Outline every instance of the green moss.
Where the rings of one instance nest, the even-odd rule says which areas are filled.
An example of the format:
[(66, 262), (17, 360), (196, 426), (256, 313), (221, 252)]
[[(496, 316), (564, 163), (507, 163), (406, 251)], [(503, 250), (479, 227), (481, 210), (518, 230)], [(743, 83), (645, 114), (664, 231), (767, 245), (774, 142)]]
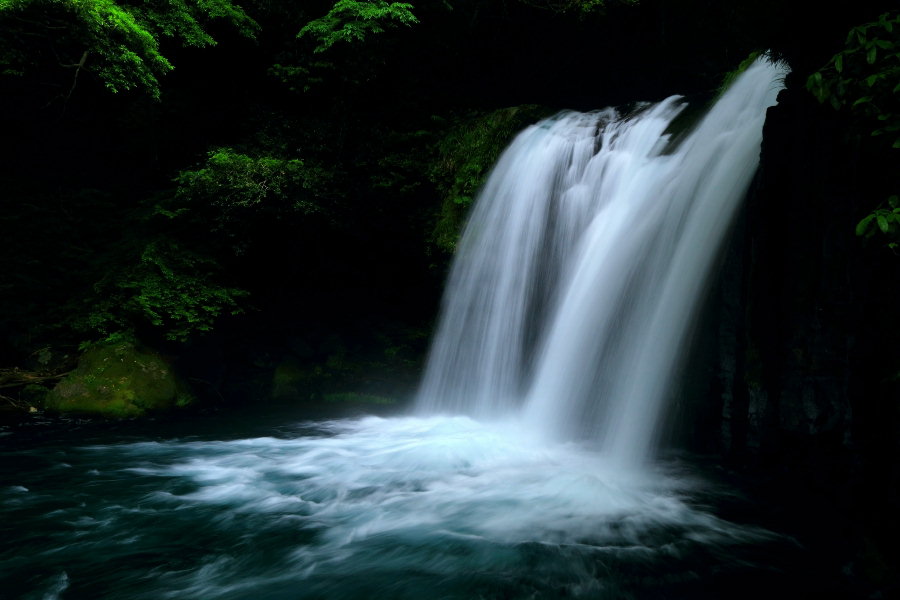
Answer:
[(717, 99), (723, 95), (731, 86), (738, 77), (742, 74), (761, 56), (761, 52), (755, 51), (749, 54), (734, 70), (728, 72), (724, 75), (722, 83), (718, 89), (716, 97)]
[(469, 208), (490, 171), (502, 152), (516, 134), (526, 126), (549, 115), (547, 109), (534, 105), (524, 105), (471, 115), (457, 120), (437, 145), (437, 158), (430, 169), (429, 176), (442, 196), (442, 204), (433, 235), (434, 243), (441, 249), (453, 251)]
[(119, 340), (95, 345), (82, 356), (76, 370), (59, 383), (46, 397), (45, 406), (49, 411), (115, 418), (139, 417), (151, 412), (187, 406), (194, 400), (187, 389), (173, 373), (169, 364), (163, 357), (128, 340)]
[(313, 397), (317, 388), (318, 381), (323, 375), (321, 367), (313, 365), (305, 365), (296, 360), (289, 358), (278, 364), (274, 370), (272, 382), (272, 397), (281, 400), (307, 400)]
[(369, 394), (350, 392), (343, 392), (341, 393), (333, 393), (325, 394), (323, 398), (326, 402), (347, 403), (380, 404), (378, 405), (393, 404), (397, 402), (395, 399)]
[(49, 390), (42, 385), (36, 384), (28, 384), (21, 391), (19, 397), (21, 401), (26, 403), (29, 407), (44, 407)]

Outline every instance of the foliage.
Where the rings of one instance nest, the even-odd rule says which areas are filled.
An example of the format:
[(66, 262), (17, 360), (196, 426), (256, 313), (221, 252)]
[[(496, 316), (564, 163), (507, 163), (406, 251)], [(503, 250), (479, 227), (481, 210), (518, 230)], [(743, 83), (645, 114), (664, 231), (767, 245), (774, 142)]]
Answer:
[(887, 243), (887, 247), (895, 251), (900, 245), (897, 240), (900, 239), (900, 198), (896, 195), (891, 195), (887, 201), (887, 207), (881, 206), (861, 220), (856, 226), (856, 235), (870, 238), (879, 232), (888, 236), (893, 240)]
[(717, 97), (721, 97), (741, 74), (742, 74), (760, 57), (761, 53), (757, 51), (754, 51), (749, 54), (736, 68), (726, 73), (718, 90)]
[(269, 74), (286, 85), (289, 90), (293, 92), (303, 91), (308, 92), (315, 86), (322, 84), (326, 79), (327, 75), (333, 73), (336, 65), (330, 61), (315, 60), (309, 62), (308, 66), (276, 63), (269, 68)]
[(0, 314), (5, 315), (0, 321), (0, 357), (4, 350), (28, 354), (38, 347), (76, 342), (68, 338), (72, 318), (85, 317), (85, 307), (91, 304), (86, 298), (93, 295), (91, 285), (102, 277), (104, 272), (116, 267), (105, 257), (115, 254), (124, 254), (119, 247), (120, 229), (110, 224), (122, 222), (123, 216), (115, 195), (86, 187), (57, 188), (49, 176), (44, 180), (35, 178), (18, 181), (11, 177), (0, 178), (4, 207), (0, 214), (0, 228), (4, 233), (4, 243), (0, 249)]
[(184, 341), (191, 335), (210, 331), (218, 318), (226, 314), (235, 315), (243, 312), (237, 301), (247, 295), (247, 291), (218, 284), (219, 270), (217, 263), (211, 258), (201, 255), (168, 240), (155, 240), (146, 245), (137, 264), (125, 267), (97, 284), (96, 290), (101, 299), (83, 324), (83, 328), (108, 334), (137, 325), (148, 324), (163, 331), (166, 339)]
[[(844, 49), (833, 56), (825, 67), (811, 75), (807, 81), (807, 87), (821, 103), (829, 103), (836, 110), (849, 109), (859, 126), (873, 137), (889, 135), (894, 138), (891, 143), (893, 149), (900, 149), (900, 63), (900, 10), (883, 14), (875, 21), (854, 27), (847, 34)], [(897, 196), (893, 195), (887, 200), (888, 208), (878, 208), (860, 221), (856, 229), (857, 235), (871, 237), (879, 232), (892, 240), (887, 245), (892, 249), (897, 248), (900, 235), (897, 221), (900, 210), (897, 205)]]
[[(585, 15), (593, 13), (602, 13), (607, 7), (608, 0), (518, 0), (521, 2), (528, 5), (543, 9), (561, 13), (573, 13), (581, 15)], [(618, 0), (619, 3), (631, 5), (638, 4), (640, 0)]]
[(291, 91), (328, 93), (329, 88), (336, 85), (341, 91), (341, 95), (329, 97), (333, 101), (347, 101), (344, 97), (354, 88), (374, 80), (390, 60), (384, 46), (390, 47), (395, 40), (389, 38), (387, 45), (382, 34), (403, 25), (409, 27), (420, 22), (413, 13), (411, 4), (381, 0), (338, 0), (325, 15), (307, 22), (295, 36), (310, 41), (310, 45), (303, 44), (293, 56), (283, 55), (269, 70), (270, 75), (286, 84)]
[[(132, 329), (149, 338), (189, 338), (215, 327), (246, 304), (244, 289), (262, 310), (225, 326), (223, 336), (254, 321), (280, 333), (284, 322), (342, 323), (350, 312), (369, 318), (383, 310), (426, 320), (440, 283), (429, 248), (452, 250), (471, 201), (503, 147), (520, 128), (544, 114), (529, 108), (495, 109), (527, 102), (582, 108), (679, 89), (698, 72), (720, 73), (719, 65), (748, 49), (738, 43), (719, 53), (719, 42), (742, 24), (699, 18), (711, 4), (691, 2), (683, 10), (629, 0), (317, 0), (305, 3), (261, 0), (0, 0), (0, 93), (7, 137), (0, 184), (7, 205), (0, 218), (6, 241), (0, 260), (5, 277), (0, 284), (0, 331), (11, 363), (40, 345), (58, 345)], [(42, 110), (48, 93), (64, 98), (79, 87), (63, 118)], [(595, 76), (584, 77), (582, 57), (614, 52), (618, 60), (599, 64)], [(310, 94), (290, 95), (266, 73)], [(218, 52), (187, 51), (219, 42)], [(116, 98), (105, 90), (143, 92)], [(177, 77), (162, 78), (177, 65)]]
[(176, 180), (179, 185), (178, 194), (183, 197), (203, 198), (226, 214), (243, 209), (261, 208), (274, 203), (284, 208), (305, 213), (317, 212), (320, 208), (305, 194), (297, 192), (320, 190), (327, 176), (325, 170), (317, 167), (309, 167), (300, 159), (283, 159), (267, 156), (253, 157), (226, 147), (210, 151), (204, 164), (200, 169), (183, 171)]
[(525, 126), (546, 115), (547, 110), (535, 105), (523, 105), (472, 115), (457, 120), (436, 145), (436, 158), (429, 171), (429, 177), (435, 184), (442, 197), (442, 208), (434, 233), (434, 240), (438, 247), (450, 251), (454, 249), (467, 211), (495, 162), (516, 133)]
[(226, 147), (210, 151), (199, 169), (182, 171), (176, 179), (178, 186), (172, 208), (157, 208), (161, 214), (174, 218), (185, 212), (192, 212), (192, 218), (205, 222), (212, 230), (228, 237), (236, 253), (242, 253), (250, 242), (246, 233), (253, 221), (309, 215), (325, 212), (333, 174), (324, 168), (308, 164), (297, 158), (287, 159), (264, 156), (251, 156)]
[(159, 77), (173, 69), (172, 63), (161, 51), (161, 42), (170, 39), (184, 46), (199, 47), (214, 45), (217, 41), (208, 33), (206, 23), (213, 19), (225, 20), (246, 37), (254, 37), (259, 25), (240, 7), (229, 0), (140, 0), (128, 3), (117, 0), (0, 0), (0, 67), (4, 74), (23, 75), (41, 65), (48, 69), (63, 69), (71, 73), (70, 95), (81, 72), (96, 76), (106, 88), (113, 92), (141, 89), (158, 99), (160, 93)]
[[(826, 67), (812, 74), (807, 81), (807, 87), (821, 103), (829, 102), (836, 110), (848, 106), (861, 118), (881, 124), (870, 132), (872, 136), (900, 133), (900, 108), (897, 104), (897, 96), (900, 91), (900, 12), (882, 14), (877, 21), (857, 26), (850, 30), (843, 50), (833, 56)], [(900, 148), (900, 136), (893, 140), (893, 148)]]
[(369, 34), (379, 34), (385, 32), (386, 28), (392, 28), (402, 24), (408, 26), (418, 23), (418, 19), (412, 12), (413, 5), (402, 2), (388, 2), (384, 0), (338, 0), (327, 14), (306, 24), (299, 33), (298, 37), (311, 36), (316, 42), (314, 52), (319, 53), (324, 52), (339, 42), (363, 42)]

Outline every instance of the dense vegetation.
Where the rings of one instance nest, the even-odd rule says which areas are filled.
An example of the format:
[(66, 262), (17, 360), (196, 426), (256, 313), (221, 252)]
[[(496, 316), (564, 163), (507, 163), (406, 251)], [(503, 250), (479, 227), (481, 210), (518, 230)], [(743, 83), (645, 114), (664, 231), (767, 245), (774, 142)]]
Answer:
[[(187, 375), (222, 394), (244, 397), (251, 372), (291, 372), (303, 385), (349, 377), (369, 381), (376, 370), (410, 382), (429, 331), (444, 270), (469, 203), (500, 149), (520, 127), (562, 108), (587, 109), (680, 93), (711, 97), (727, 73), (751, 52), (769, 50), (789, 61), (819, 99), (847, 115), (847, 132), (897, 166), (898, 14), (885, 12), (890, 3), (845, 6), (838, 12), (793, 3), (685, 0), (426, 0), (410, 3), (381, 0), (328, 0), (300, 3), (269, 0), (0, 0), (0, 127), (4, 132), (0, 186), (4, 243), (0, 261), (0, 366), (21, 369), (4, 390), (5, 401), (28, 406), (36, 396), (28, 381), (50, 386), (88, 344), (128, 335), (170, 355)], [(900, 210), (890, 173), (873, 174), (884, 196), (871, 198), (870, 213), (858, 215), (860, 235), (894, 236), (886, 244), (895, 249)]]

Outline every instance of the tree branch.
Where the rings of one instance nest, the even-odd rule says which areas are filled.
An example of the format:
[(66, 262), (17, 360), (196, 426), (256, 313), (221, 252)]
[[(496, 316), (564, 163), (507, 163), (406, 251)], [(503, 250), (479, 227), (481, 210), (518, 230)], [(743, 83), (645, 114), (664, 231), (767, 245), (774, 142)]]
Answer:
[[(23, 371), (18, 371), (17, 369), (10, 372), (5, 373), (6, 376), (1, 379), (0, 389), (4, 389), (24, 386), (30, 384), (53, 380), (62, 378), (71, 373), (72, 371), (51, 375), (38, 375), (34, 373)], [(10, 379), (14, 382), (9, 383)]]
[(76, 70), (74, 74), (73, 79), (72, 85), (65, 99), (64, 106), (68, 101), (71, 97), (75, 89), (80, 71), (84, 66), (89, 53), (88, 50), (85, 50), (82, 55), (80, 60), (77, 64), (72, 66), (76, 67)]

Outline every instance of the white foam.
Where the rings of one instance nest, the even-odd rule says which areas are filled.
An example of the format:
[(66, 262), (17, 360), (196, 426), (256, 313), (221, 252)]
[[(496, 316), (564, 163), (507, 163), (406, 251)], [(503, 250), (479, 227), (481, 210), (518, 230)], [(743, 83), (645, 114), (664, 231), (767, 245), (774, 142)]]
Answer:
[(319, 551), (328, 554), (374, 536), (389, 534), (425, 539), (437, 535), (474, 536), (499, 543), (547, 542), (559, 544), (640, 545), (644, 534), (671, 525), (700, 529), (709, 538), (718, 538), (736, 528), (688, 505), (678, 497), (686, 482), (658, 472), (620, 469), (596, 450), (569, 443), (536, 443), (517, 420), (485, 424), (463, 417), (397, 418), (336, 421), (325, 424), (331, 436), (288, 439), (260, 438), (214, 443), (174, 443), (183, 459), (167, 466), (141, 469), (143, 473), (189, 480), (197, 487), (185, 494), (155, 493), (148, 500), (182, 505), (216, 505), (235, 513), (284, 514), (322, 530)]
[(592, 439), (622, 464), (638, 464), (650, 456), (674, 376), (684, 356), (691, 326), (722, 243), (757, 166), (766, 108), (774, 104), (786, 67), (760, 59), (742, 74), (689, 135), (672, 150), (668, 130), (685, 105), (677, 96), (625, 116), (610, 109), (593, 113), (564, 113), (524, 130), (503, 154), (477, 199), (452, 267), (438, 328), (417, 402), (421, 414), (443, 412), (489, 418), (521, 410), (536, 431), (549, 439)]

